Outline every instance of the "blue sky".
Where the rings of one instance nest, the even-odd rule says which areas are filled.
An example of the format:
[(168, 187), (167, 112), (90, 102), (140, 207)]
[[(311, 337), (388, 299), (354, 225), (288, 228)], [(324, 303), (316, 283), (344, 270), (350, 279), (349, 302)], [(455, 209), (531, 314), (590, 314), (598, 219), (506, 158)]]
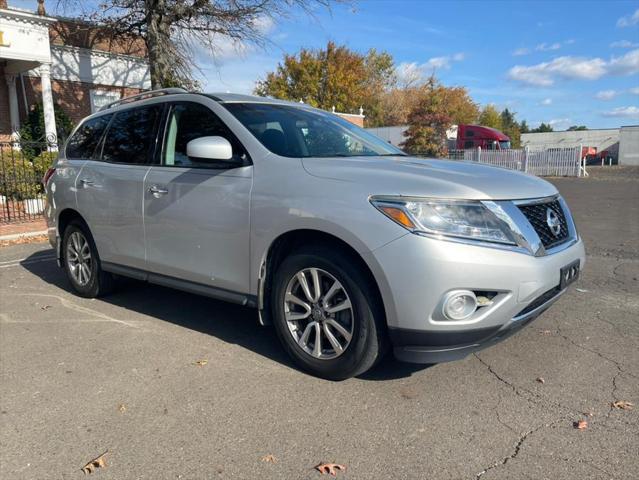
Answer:
[[(639, 1), (616, 1), (441, 1), (361, 0), (353, 4), (334, 6), (331, 13), (318, 9), (314, 19), (297, 12), (275, 23), (265, 22), (264, 28), (273, 44), (264, 49), (245, 47), (240, 54), (224, 41), (215, 61), (199, 54), (198, 59), (203, 75), (201, 80), (206, 90), (250, 93), (256, 81), (275, 68), (285, 52), (294, 53), (302, 47), (319, 48), (331, 40), (362, 52), (372, 48), (387, 51), (393, 55), (400, 72), (436, 73), (444, 84), (464, 86), (480, 104), (494, 103), (498, 108), (507, 107), (534, 126), (543, 121), (561, 129), (573, 124), (583, 124), (591, 128), (613, 127), (639, 123)], [(20, 7), (34, 5), (33, 1), (9, 0), (10, 4)]]

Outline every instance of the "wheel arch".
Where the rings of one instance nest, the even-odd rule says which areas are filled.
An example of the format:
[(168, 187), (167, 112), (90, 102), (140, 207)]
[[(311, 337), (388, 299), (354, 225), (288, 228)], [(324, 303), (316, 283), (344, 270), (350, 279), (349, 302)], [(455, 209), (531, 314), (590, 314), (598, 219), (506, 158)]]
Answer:
[(57, 250), (56, 254), (58, 262), (62, 262), (62, 240), (65, 230), (70, 223), (74, 220), (79, 220), (85, 224), (88, 227), (87, 223), (80, 213), (76, 210), (72, 208), (66, 208), (61, 211), (58, 215), (57, 222)]
[(373, 289), (375, 300), (378, 304), (380, 310), (386, 318), (387, 311), (382, 293), (378, 280), (369, 264), (359, 252), (347, 242), (332, 234), (310, 228), (306, 228), (288, 231), (281, 234), (273, 240), (264, 254), (261, 261), (258, 276), (258, 306), (261, 324), (266, 325), (272, 324), (270, 299), (275, 271), (289, 253), (302, 245), (314, 245), (329, 246), (338, 249), (348, 255), (357, 264), (369, 281), (369, 286)]

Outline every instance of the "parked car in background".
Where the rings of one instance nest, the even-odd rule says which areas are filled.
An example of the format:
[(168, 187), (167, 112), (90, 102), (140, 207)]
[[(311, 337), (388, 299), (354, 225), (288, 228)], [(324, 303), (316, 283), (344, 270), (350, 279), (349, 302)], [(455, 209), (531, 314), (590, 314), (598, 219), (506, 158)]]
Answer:
[(261, 324), (273, 324), (284, 348), (301, 368), (324, 378), (342, 379), (363, 373), (380, 360), (389, 348), (403, 361), (431, 363), (458, 359), (510, 336), (536, 318), (563, 294), (584, 265), (584, 248), (567, 205), (552, 185), (528, 174), (472, 163), (414, 158), (333, 114), (304, 105), (265, 98), (226, 94), (192, 94), (174, 88), (118, 101), (80, 122), (46, 178), (48, 236), (75, 292), (85, 298), (108, 294), (118, 274), (257, 308)]

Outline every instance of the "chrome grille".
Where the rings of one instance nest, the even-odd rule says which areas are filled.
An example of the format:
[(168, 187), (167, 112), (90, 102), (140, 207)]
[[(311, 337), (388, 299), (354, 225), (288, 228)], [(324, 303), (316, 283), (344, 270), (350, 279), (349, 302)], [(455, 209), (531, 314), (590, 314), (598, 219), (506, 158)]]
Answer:
[[(569, 230), (565, 215), (561, 206), (558, 200), (553, 200), (548, 202), (525, 205), (519, 205), (519, 208), (534, 228), (545, 248), (551, 248), (561, 244), (569, 239)], [(559, 233), (556, 235), (552, 232), (547, 222), (547, 214), (549, 208), (557, 215), (561, 227)]]

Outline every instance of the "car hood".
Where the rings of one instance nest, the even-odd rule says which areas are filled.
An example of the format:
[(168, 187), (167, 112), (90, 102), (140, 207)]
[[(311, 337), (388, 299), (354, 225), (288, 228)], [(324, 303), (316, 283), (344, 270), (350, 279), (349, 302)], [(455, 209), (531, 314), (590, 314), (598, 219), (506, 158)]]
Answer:
[(392, 157), (304, 158), (302, 162), (305, 169), (311, 176), (354, 183), (364, 186), (368, 190), (370, 195), (395, 195), (486, 200), (498, 200), (539, 198), (557, 194), (557, 190), (552, 184), (537, 177), (520, 172), (473, 162), (429, 159), (401, 156)]

